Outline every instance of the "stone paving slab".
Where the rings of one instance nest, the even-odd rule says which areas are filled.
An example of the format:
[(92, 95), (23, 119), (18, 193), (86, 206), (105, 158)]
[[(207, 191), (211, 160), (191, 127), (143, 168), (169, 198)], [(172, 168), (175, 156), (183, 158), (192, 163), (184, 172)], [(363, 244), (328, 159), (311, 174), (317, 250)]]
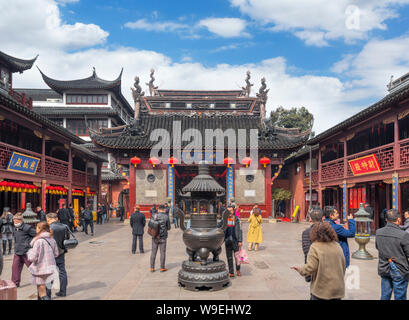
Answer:
[[(91, 300), (133, 299), (220, 300), (242, 299), (246, 300), (289, 299), (304, 300), (309, 298), (309, 284), (290, 267), (294, 265), (302, 265), (304, 261), (301, 245), (301, 232), (309, 226), (304, 223), (292, 223), (280, 222), (263, 224), (264, 241), (258, 252), (248, 252), (251, 264), (242, 266), (242, 277), (231, 279), (231, 286), (224, 290), (211, 292), (191, 292), (178, 287), (177, 276), (183, 260), (187, 259), (180, 229), (172, 229), (169, 234), (166, 264), (169, 271), (162, 273), (158, 270), (151, 274), (150, 269), (151, 238), (146, 234), (144, 238), (145, 254), (131, 254), (131, 229), (128, 224), (112, 219), (109, 223), (95, 226), (95, 237), (79, 233), (75, 234), (81, 243), (67, 254), (66, 263), (69, 280), (67, 297), (54, 299)], [(359, 285), (347, 290), (345, 299), (380, 299), (380, 279), (377, 274), (377, 260), (366, 261), (351, 259), (350, 272), (359, 272)], [(29, 283), (30, 277), (28, 270), (24, 266), (21, 285), (18, 291), (18, 299), (36, 299), (36, 288)], [(11, 270), (12, 256), (5, 256), (5, 260), (2, 279), (11, 279)], [(371, 239), (367, 249), (376, 257), (377, 253), (374, 247), (374, 239)], [(357, 250), (358, 246), (353, 239), (349, 240), (351, 252)], [(246, 239), (248, 224), (243, 222), (243, 232)], [(158, 251), (155, 265), (158, 269), (160, 256)], [(225, 253), (222, 251), (221, 258), (225, 260)]]

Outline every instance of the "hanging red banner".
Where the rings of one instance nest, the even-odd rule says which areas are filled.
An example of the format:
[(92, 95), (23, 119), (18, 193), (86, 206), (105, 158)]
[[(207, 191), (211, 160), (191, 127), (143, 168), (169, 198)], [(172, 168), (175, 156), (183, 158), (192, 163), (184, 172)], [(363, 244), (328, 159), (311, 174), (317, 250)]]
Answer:
[(382, 172), (377, 158), (375, 154), (370, 155), (351, 160), (348, 161), (350, 167), (352, 171), (354, 176), (378, 172)]

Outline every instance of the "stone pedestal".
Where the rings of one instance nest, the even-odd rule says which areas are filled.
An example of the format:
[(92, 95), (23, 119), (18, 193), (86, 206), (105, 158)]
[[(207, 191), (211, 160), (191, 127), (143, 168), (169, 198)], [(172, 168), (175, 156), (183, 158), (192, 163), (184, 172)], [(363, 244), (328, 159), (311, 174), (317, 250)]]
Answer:
[(182, 264), (182, 268), (179, 272), (178, 277), (178, 282), (179, 286), (185, 289), (193, 291), (215, 291), (223, 289), (230, 285), (229, 275), (226, 269), (226, 265), (224, 261), (219, 261), (215, 262), (209, 259), (206, 265), (203, 265), (197, 262), (189, 261), (184, 261)]

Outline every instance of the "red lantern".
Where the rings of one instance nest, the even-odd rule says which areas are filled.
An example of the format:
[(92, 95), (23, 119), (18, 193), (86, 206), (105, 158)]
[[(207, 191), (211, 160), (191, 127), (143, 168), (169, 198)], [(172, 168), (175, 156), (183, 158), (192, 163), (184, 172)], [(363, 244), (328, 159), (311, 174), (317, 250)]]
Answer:
[(231, 163), (232, 164), (234, 161), (232, 158), (228, 157), (226, 158), (224, 158), (224, 164), (226, 164), (229, 168)]
[(264, 158), (261, 158), (259, 162), (264, 165), (265, 168), (267, 164), (270, 164), (270, 159), (266, 157), (262, 157)]
[(156, 167), (154, 166), (160, 163), (159, 159), (155, 157), (151, 157), (150, 159), (149, 157), (149, 163), (152, 164), (153, 168)]
[(251, 164), (252, 160), (250, 157), (246, 157), (244, 158), (243, 158), (241, 162), (242, 164), (246, 165), (246, 168)]
[(130, 159), (131, 164), (135, 165), (133, 166), (135, 167), (139, 164), (141, 163), (141, 159), (138, 157), (135, 156)]
[(172, 166), (173, 168), (175, 163), (176, 164), (178, 163), (178, 159), (174, 157), (170, 157), (168, 160), (169, 164), (173, 165)]

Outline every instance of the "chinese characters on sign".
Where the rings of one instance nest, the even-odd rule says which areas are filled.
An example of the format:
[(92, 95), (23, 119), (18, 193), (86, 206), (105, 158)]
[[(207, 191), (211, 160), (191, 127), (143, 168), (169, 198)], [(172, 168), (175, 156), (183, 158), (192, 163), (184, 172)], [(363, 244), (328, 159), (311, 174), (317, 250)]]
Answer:
[(32, 174), (34, 175), (36, 172), (40, 159), (22, 154), (21, 153), (13, 152), (10, 158), (7, 168), (8, 171), (12, 171), (16, 172)]
[(349, 164), (354, 176), (359, 175), (373, 173), (378, 172), (382, 172), (375, 154), (371, 154), (373, 155), (370, 155), (348, 161)]

